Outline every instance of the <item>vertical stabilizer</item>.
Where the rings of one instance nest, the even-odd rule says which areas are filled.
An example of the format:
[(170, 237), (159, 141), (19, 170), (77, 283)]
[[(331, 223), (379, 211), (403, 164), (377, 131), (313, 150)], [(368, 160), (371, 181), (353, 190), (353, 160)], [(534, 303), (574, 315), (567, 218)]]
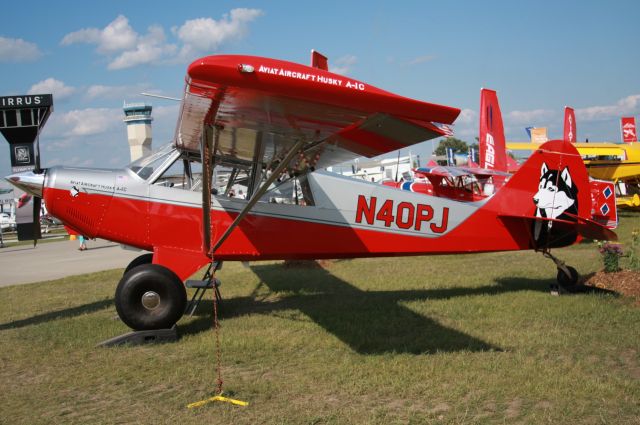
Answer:
[(579, 241), (581, 237), (602, 240), (616, 240), (616, 234), (603, 225), (615, 227), (615, 212), (611, 210), (616, 201), (611, 187), (602, 191), (603, 197), (597, 204), (601, 209), (595, 222), (592, 210), (594, 203), (592, 199), (594, 187), (589, 178), (586, 167), (574, 145), (560, 140), (554, 140), (544, 144), (532, 154), (529, 158), (490, 201), (497, 208), (508, 208), (499, 213), (508, 226), (517, 226), (524, 219), (530, 223), (529, 236), (519, 228), (517, 237), (529, 237), (534, 248), (539, 249), (566, 246)]
[(570, 107), (565, 107), (564, 126), (563, 140), (572, 143), (576, 143), (577, 139), (577, 130), (574, 109)]
[(479, 135), (480, 167), (482, 168), (505, 172), (508, 172), (507, 163), (506, 144), (505, 140), (503, 123), (496, 92), (488, 89), (481, 89), (480, 116), (480, 130)]
[(322, 70), (328, 71), (328, 58), (320, 53), (312, 49), (311, 54), (311, 66)]

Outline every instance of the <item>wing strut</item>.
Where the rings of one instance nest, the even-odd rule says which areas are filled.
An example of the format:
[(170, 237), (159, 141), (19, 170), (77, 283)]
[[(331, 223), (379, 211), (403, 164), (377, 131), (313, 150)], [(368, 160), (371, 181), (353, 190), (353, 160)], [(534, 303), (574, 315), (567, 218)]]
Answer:
[[(290, 149), (285, 156), (267, 179), (252, 195), (249, 201), (231, 224), (225, 231), (223, 235), (218, 239), (213, 247), (209, 249), (211, 245), (210, 212), (211, 207), (210, 192), (205, 192), (205, 188), (203, 184), (203, 236), (208, 239), (204, 241), (203, 247), (207, 249), (206, 253), (211, 259), (214, 254), (246, 215), (266, 192), (271, 184), (278, 178), (305, 143), (305, 138), (300, 138)], [(206, 179), (208, 187), (210, 186), (211, 176), (211, 156), (207, 157), (206, 166), (203, 161), (203, 179)], [(209, 153), (212, 147), (212, 137), (205, 137), (202, 139), (203, 145), (203, 155), (206, 151)], [(218, 132), (216, 129), (216, 140)], [(206, 195), (208, 193), (208, 200)]]

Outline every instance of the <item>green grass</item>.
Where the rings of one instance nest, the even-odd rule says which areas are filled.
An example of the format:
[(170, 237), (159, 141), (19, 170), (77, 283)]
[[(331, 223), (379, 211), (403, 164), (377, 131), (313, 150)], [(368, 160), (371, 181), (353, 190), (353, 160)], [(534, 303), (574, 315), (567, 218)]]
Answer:
[[(0, 288), (0, 423), (15, 424), (61, 423), (379, 424), (466, 423), (636, 424), (640, 422), (640, 309), (627, 299), (602, 292), (555, 297), (549, 295), (548, 285), (555, 281), (555, 266), (537, 253), (523, 252), (472, 255), (335, 261), (323, 268), (292, 269), (275, 262), (253, 263), (250, 268), (227, 262), (219, 276), (223, 280), (222, 351), (225, 391), (251, 404), (244, 408), (218, 403), (188, 411), (186, 404), (208, 397), (215, 390), (215, 359), (211, 293), (193, 318), (185, 318), (178, 324), (182, 337), (178, 343), (139, 347), (94, 348), (98, 342), (129, 330), (117, 319), (112, 297), (122, 269), (40, 283)], [(603, 267), (594, 243), (584, 243), (555, 253), (586, 275)], [(619, 233), (624, 244), (629, 242), (632, 227), (640, 227), (638, 215), (624, 214)]]

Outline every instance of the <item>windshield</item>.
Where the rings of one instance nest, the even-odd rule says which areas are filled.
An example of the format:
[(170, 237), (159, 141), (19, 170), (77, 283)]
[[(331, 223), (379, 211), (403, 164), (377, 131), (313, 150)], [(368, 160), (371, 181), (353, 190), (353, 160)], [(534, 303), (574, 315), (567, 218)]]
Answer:
[(173, 143), (169, 143), (148, 155), (138, 159), (127, 166), (130, 169), (140, 177), (145, 180), (149, 178), (153, 173), (156, 170), (163, 164), (174, 151)]

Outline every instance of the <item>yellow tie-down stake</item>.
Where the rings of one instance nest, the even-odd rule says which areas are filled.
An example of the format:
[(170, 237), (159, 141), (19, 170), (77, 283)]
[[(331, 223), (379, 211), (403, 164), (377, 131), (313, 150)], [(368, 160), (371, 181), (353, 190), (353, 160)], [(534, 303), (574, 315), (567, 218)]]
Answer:
[(233, 399), (225, 397), (221, 394), (211, 397), (207, 399), (192, 403), (188, 404), (186, 408), (193, 408), (200, 407), (208, 403), (216, 401), (225, 402), (240, 406), (247, 406), (250, 404), (244, 401)]

